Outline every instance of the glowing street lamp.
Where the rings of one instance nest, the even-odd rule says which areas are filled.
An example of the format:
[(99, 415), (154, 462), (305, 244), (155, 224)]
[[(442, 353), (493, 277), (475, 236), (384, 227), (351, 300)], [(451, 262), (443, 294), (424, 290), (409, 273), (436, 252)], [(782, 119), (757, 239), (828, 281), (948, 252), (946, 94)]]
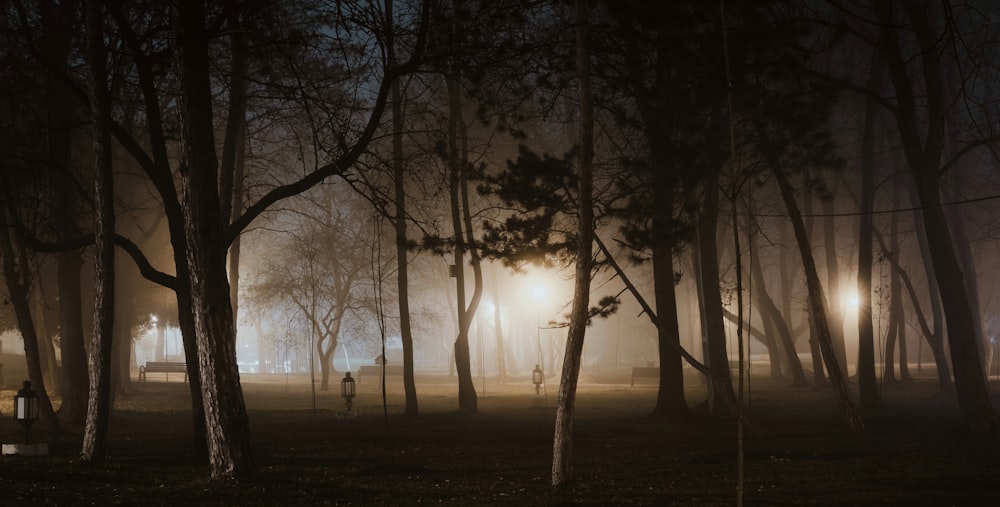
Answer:
[(30, 437), (30, 429), (33, 423), (38, 419), (39, 411), (38, 396), (36, 392), (32, 389), (30, 380), (25, 380), (22, 387), (14, 397), (14, 412), (15, 420), (24, 428), (25, 444), (29, 443)]
[(350, 372), (346, 372), (345, 376), (341, 381), (341, 396), (345, 399), (346, 407), (349, 412), (352, 408), (352, 401), (356, 394), (356, 382), (352, 377)]
[(844, 293), (842, 301), (845, 309), (851, 311), (857, 310), (860, 306), (861, 301), (857, 291), (852, 290)]

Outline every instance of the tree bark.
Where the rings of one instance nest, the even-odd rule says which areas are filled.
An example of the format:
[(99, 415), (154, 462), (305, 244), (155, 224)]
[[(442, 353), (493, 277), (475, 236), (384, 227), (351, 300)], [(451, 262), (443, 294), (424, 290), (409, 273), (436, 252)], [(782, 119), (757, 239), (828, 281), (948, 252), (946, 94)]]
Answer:
[[(404, 416), (415, 417), (419, 414), (418, 401), (415, 384), (414, 373), (413, 335), (410, 317), (408, 282), (408, 257), (406, 197), (404, 185), (405, 172), (403, 146), (403, 110), (401, 86), (398, 79), (393, 82), (391, 91), (392, 109), (393, 180), (394, 192), (394, 215), (393, 220), (397, 266), (397, 285), (400, 334), (403, 349)], [(396, 64), (395, 49), (395, 27), (393, 13), (393, 0), (385, 0), (386, 42), (389, 66), (393, 68)]]
[(558, 394), (554, 436), (551, 484), (554, 491), (561, 492), (566, 488), (573, 475), (573, 427), (577, 386), (588, 319), (594, 231), (593, 192), (594, 122), (590, 69), (590, 18), (588, 0), (575, 0), (574, 17), (576, 36), (576, 59), (579, 96), (579, 171), (578, 186), (579, 212), (575, 258), (575, 271), (574, 294)]
[(178, 324), (181, 331), (189, 379), (188, 385), (192, 406), (192, 442), (196, 453), (207, 454), (205, 421), (198, 353), (198, 347), (192, 301), (187, 241), (185, 235), (184, 214), (178, 198), (173, 175), (170, 168), (170, 159), (160, 106), (161, 101), (155, 81), (152, 58), (145, 53), (120, 3), (112, 2), (107, 5), (126, 44), (135, 56), (135, 65), (146, 117), (151, 157), (141, 150), (131, 138), (118, 136), (119, 142), (132, 147), (129, 151), (140, 164), (161, 198), (167, 220), (175, 270), (174, 286), (170, 287), (175, 293), (178, 312)]
[(226, 243), (221, 217), (213, 130), (207, 35), (204, 23), (206, 13), (201, 2), (182, 2), (174, 6), (173, 18), (177, 43), (177, 66), (181, 89), (181, 166), (184, 224), (193, 312), (197, 343), (197, 356), (200, 372), (210, 470), (213, 479), (240, 479), (253, 476), (256, 472), (249, 425), (236, 362), (235, 331), (226, 270)]
[(656, 403), (651, 414), (678, 420), (687, 416), (691, 413), (685, 398), (682, 357), (680, 351), (680, 342), (672, 243), (655, 245), (653, 251), (653, 279), (655, 296), (656, 314), (658, 318), (657, 335), (660, 375)]
[(108, 425), (111, 406), (112, 344), (114, 333), (115, 283), (115, 248), (113, 239), (115, 224), (113, 173), (110, 127), (111, 104), (106, 82), (103, 11), (102, 2), (90, 1), (86, 5), (86, 28), (88, 63), (93, 123), (95, 158), (95, 206), (97, 213), (95, 228), (95, 302), (89, 366), (89, 394), (82, 450), (82, 460), (90, 462), (102, 462), (106, 452)]

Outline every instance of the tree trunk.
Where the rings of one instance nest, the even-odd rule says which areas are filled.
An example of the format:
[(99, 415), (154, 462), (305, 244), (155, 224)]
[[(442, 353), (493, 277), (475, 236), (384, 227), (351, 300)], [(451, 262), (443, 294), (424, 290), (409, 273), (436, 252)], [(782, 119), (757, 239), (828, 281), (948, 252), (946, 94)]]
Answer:
[[(72, 150), (73, 111), (79, 106), (65, 78), (69, 73), (70, 50), (72, 45), (73, 23), (80, 3), (74, 0), (58, 3), (46, 0), (40, 10), (42, 30), (41, 51), (45, 62), (47, 135), (47, 156), (46, 165), (50, 170), (56, 208), (53, 225), (59, 240), (74, 238), (78, 233), (78, 189), (73, 181), (75, 171)], [(88, 374), (83, 332), (81, 281), (82, 260), (78, 251), (69, 251), (56, 254), (57, 271), (59, 322), (62, 368), (54, 369), (62, 398), (59, 413), (60, 418), (74, 426), (84, 422), (86, 411)]]
[[(831, 195), (820, 199), (823, 214), (829, 216), (823, 220), (824, 247), (828, 285), (828, 292), (834, 299), (843, 293), (840, 284), (841, 278), (837, 253), (837, 242), (834, 224), (834, 200)], [(830, 305), (830, 313), (828, 317), (830, 325), (835, 353), (842, 370), (846, 372), (850, 369), (846, 351), (844, 323), (844, 312), (841, 305)]]
[[(482, 267), (482, 260), (476, 243), (469, 196), (468, 171), (470, 166), (468, 142), (468, 130), (461, 109), (461, 86), (456, 86), (455, 105), (459, 106), (455, 110), (459, 128), (460, 149), (459, 168), (459, 186), (464, 228), (462, 234), (466, 236), (463, 242), (470, 255), (470, 262), (473, 272), (473, 293), (466, 310), (466, 336), (480, 305), (484, 289), (484, 283)], [(474, 396), (474, 389), (466, 392)], [(469, 380), (471, 381), (471, 365)]]
[(115, 331), (112, 343), (113, 354), (112, 383), (111, 395), (112, 407), (118, 394), (131, 392), (131, 368), (134, 363), (131, 331), (134, 326), (135, 314), (135, 309), (130, 299), (134, 287), (126, 281), (126, 275), (122, 275), (122, 268), (129, 269), (120, 261), (116, 266)]
[(211, 474), (213, 479), (240, 479), (255, 475), (256, 469), (252, 450), (250, 430), (236, 362), (235, 331), (226, 270), (226, 245), (222, 228), (212, 118), (212, 108), (204, 5), (199, 2), (183, 3), (174, 6), (173, 19), (178, 46), (176, 54), (181, 88), (181, 166), (184, 221), (192, 305), (197, 342), (197, 360), (199, 364)]
[[(874, 157), (875, 129), (878, 106), (874, 100), (868, 98), (865, 102), (865, 111), (862, 130), (860, 170), (861, 174), (861, 189), (858, 255), (857, 294), (858, 299), (857, 320), (859, 341), (857, 373), (860, 392), (859, 400), (861, 408), (874, 408), (881, 404), (875, 369), (875, 356), (872, 302), (873, 220), (875, 181), (875, 161)], [(873, 63), (868, 85), (869, 92), (875, 93), (881, 89), (882, 60), (876, 57)]]
[[(781, 318), (790, 332), (794, 326), (794, 322), (792, 314), (792, 302), (795, 298), (793, 284), (795, 271), (787, 269), (778, 269), (780, 288), (778, 296), (780, 315), (774, 317)], [(779, 266), (783, 267), (791, 265), (794, 250), (783, 246), (779, 251)], [(789, 245), (788, 235), (789, 227), (780, 227), (779, 245)], [(798, 354), (794, 335), (790, 335), (792, 346), (790, 350), (786, 350), (786, 355), (794, 355), (798, 361)], [(808, 311), (804, 313), (807, 327), (809, 319)], [(819, 353), (814, 356), (819, 358)], [(814, 362), (813, 367), (817, 367)]]
[(89, 364), (89, 396), (81, 457), (85, 462), (102, 462), (106, 452), (108, 425), (111, 407), (112, 344), (114, 332), (115, 278), (115, 260), (114, 241), (115, 215), (110, 124), (111, 103), (106, 83), (103, 12), (100, 3), (92, 1), (86, 3), (86, 27), (88, 64), (92, 109), (95, 157), (95, 206), (97, 213), (95, 228), (95, 300)]
[(41, 425), (51, 432), (58, 433), (60, 429), (59, 422), (47, 392), (41, 365), (37, 333), (30, 309), (29, 298), (30, 277), (31, 269), (28, 263), (28, 256), (22, 247), (17, 247), (18, 254), (15, 259), (15, 247), (7, 225), (9, 217), (5, 211), (0, 211), (3, 221), (0, 225), (0, 259), (2, 259), (4, 278), (11, 304), (13, 308), (23, 343), (29, 378), (39, 398), (39, 420)]
[[(770, 375), (768, 376), (773, 380), (778, 380), (784, 378), (782, 366), (785, 360), (782, 354), (783, 349), (778, 343), (777, 338), (776, 323), (772, 317), (760, 312), (764, 337), (760, 340), (767, 349)], [(754, 300), (760, 305), (760, 300), (757, 296), (756, 286), (753, 291)]]
[[(988, 365), (985, 354), (988, 341), (983, 329), (983, 322), (979, 292), (979, 279), (969, 237), (966, 231), (966, 224), (969, 222), (962, 206), (946, 207), (946, 216), (954, 237), (956, 251), (963, 275), (963, 279), (969, 296), (970, 306), (973, 316), (973, 322), (974, 336), (979, 353), (983, 361), (984, 376), (986, 375)], [(954, 184), (953, 192), (955, 201), (959, 200), (961, 195), (959, 188), (962, 179), (959, 173), (965, 168), (959, 163), (954, 170), (953, 178)]]
[[(170, 166), (170, 157), (160, 109), (161, 99), (154, 81), (153, 58), (135, 58), (137, 76), (142, 92), (142, 96), (149, 134), (152, 161), (145, 157), (137, 158), (161, 198), (168, 225), (176, 274), (173, 288), (177, 302), (178, 322), (182, 336), (189, 380), (188, 385), (192, 406), (192, 434), (195, 453), (207, 454), (205, 419), (198, 354), (198, 347), (192, 298), (187, 240), (185, 236), (184, 213), (178, 199), (174, 178)], [(117, 27), (124, 32), (126, 42), (137, 55), (143, 54), (143, 49), (139, 44), (136, 35), (130, 31), (130, 24), (119, 3), (112, 2), (105, 5), (116, 20)]]
[[(826, 304), (821, 284), (817, 272), (801, 215), (795, 202), (792, 190), (783, 172), (779, 169), (774, 161), (769, 161), (772, 172), (775, 176), (794, 229), (796, 240), (805, 272), (808, 289), (808, 302), (816, 329), (816, 337), (820, 347), (829, 378), (836, 396), (847, 419), (850, 430), (855, 433), (863, 432), (864, 423), (857, 411), (834, 353), (829, 327), (826, 318)], [(756, 127), (759, 133), (763, 134), (763, 130), (759, 124)]]
[(698, 220), (697, 229), (697, 248), (699, 259), (700, 275), (698, 279), (703, 299), (702, 307), (704, 312), (702, 318), (706, 331), (708, 356), (707, 363), (712, 374), (709, 379), (710, 388), (708, 402), (710, 412), (735, 414), (736, 404), (736, 397), (733, 387), (726, 344), (717, 241), (719, 191), (715, 177), (705, 179), (706, 187), (703, 208)]
[(561, 492), (566, 488), (573, 475), (573, 428), (576, 393), (586, 329), (589, 318), (589, 299), (592, 262), (592, 246), (594, 235), (593, 184), (594, 127), (590, 69), (590, 43), (589, 8), (587, 0), (575, 0), (574, 18), (576, 35), (576, 56), (580, 111), (579, 122), (579, 174), (578, 183), (579, 212), (575, 258), (576, 263), (573, 301), (558, 394), (553, 447), (552, 476), (551, 484), (554, 491)]
[(652, 412), (653, 416), (682, 419), (691, 413), (685, 399), (682, 357), (680, 351), (680, 342), (673, 257), (674, 245), (670, 232), (674, 191), (665, 180), (661, 171), (654, 171), (654, 213), (653, 222), (654, 234), (658, 238), (652, 248), (652, 258), (653, 280), (657, 321), (657, 338), (660, 372), (656, 404)]
[[(403, 107), (400, 81), (396, 80), (392, 85), (391, 95), (392, 107), (393, 182), (394, 190), (394, 214), (393, 221), (395, 237), (399, 323), (403, 351), (404, 415), (408, 417), (416, 417), (419, 413), (414, 373), (413, 335), (410, 317), (408, 282), (408, 257), (406, 197), (404, 185), (405, 172), (403, 146)], [(393, 14), (394, 0), (385, 0), (386, 44), (388, 52), (388, 62), (390, 67), (395, 67), (395, 30)]]
[[(808, 384), (805, 374), (798, 356), (788, 327), (779, 310), (767, 291), (762, 267), (760, 262), (751, 262), (751, 273), (756, 282), (752, 284), (759, 305), (762, 318), (770, 320), (777, 333), (778, 339), (785, 354), (785, 362), (792, 377), (792, 384), (798, 386), (803, 386)], [(758, 252), (752, 233), (748, 240), (749, 251)], [(781, 271), (785, 271), (784, 266)]]
[[(239, 8), (227, 9), (227, 21), (232, 55), (230, 67), (230, 91), (228, 116), (220, 168), (220, 200), (223, 224), (229, 224), (243, 212), (246, 132), (247, 84), (245, 78), (247, 54), (244, 32), (241, 24)], [(238, 321), (239, 311), (239, 283), (241, 242), (238, 233), (229, 246), (229, 270), (230, 292), (234, 318)]]
[(459, 146), (459, 129), (465, 127), (460, 125), (461, 93), (456, 76), (446, 76), (449, 101), (449, 113), (448, 134), (449, 142), (450, 196), (453, 231), (455, 235), (455, 246), (453, 274), (456, 280), (456, 307), (458, 318), (458, 331), (454, 347), (455, 368), (458, 376), (459, 400), (459, 411), (471, 413), (478, 411), (478, 399), (472, 377), (469, 343), (469, 330), (471, 326), (472, 314), (466, 309), (464, 263), (464, 255), (466, 248), (463, 218), (461, 207), (463, 201), (462, 176), (464, 162)]
[[(900, 380), (907, 382), (912, 380), (908, 366), (908, 360), (906, 334), (905, 305), (902, 297), (901, 274), (893, 267), (890, 274), (890, 297), (896, 329), (895, 336), (897, 340), (899, 349), (899, 360)], [(898, 256), (899, 247), (899, 213), (894, 213), (891, 218), (889, 251), (884, 257)], [(901, 192), (897, 184), (893, 189), (893, 209), (902, 209)], [(887, 358), (886, 364), (891, 363)]]
[(36, 333), (39, 361), (45, 385), (55, 393), (59, 393), (59, 381), (58, 366), (55, 356), (55, 348), (51, 337), (56, 334), (51, 324), (52, 320), (46, 311), (45, 283), (41, 278), (43, 274), (38, 272), (38, 279), (36, 283), (36, 289), (28, 294), (31, 306), (34, 310), (33, 316)]

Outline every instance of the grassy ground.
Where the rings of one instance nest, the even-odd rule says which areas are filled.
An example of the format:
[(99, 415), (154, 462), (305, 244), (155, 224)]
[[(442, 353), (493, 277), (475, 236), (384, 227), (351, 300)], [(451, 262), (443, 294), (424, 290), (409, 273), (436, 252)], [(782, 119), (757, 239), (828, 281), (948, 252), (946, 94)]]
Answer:
[[(413, 421), (401, 418), (402, 396), (389, 393), (386, 418), (375, 385), (361, 383), (354, 414), (344, 414), (342, 400), (333, 392), (317, 392), (315, 412), (308, 384), (303, 378), (244, 376), (243, 385), (250, 414), (259, 478), (241, 483), (209, 481), (206, 463), (192, 452), (187, 390), (177, 375), (166, 382), (154, 377), (118, 400), (110, 428), (110, 450), (105, 464), (87, 465), (78, 460), (82, 430), (70, 428), (62, 434), (43, 436), (50, 446), (49, 457), (6, 456), (0, 462), (0, 505), (735, 505), (737, 498), (737, 425), (733, 420), (695, 416), (683, 423), (650, 420), (646, 415), (654, 404), (655, 387), (606, 384), (582, 384), (575, 427), (575, 484), (561, 496), (551, 496), (548, 489), (556, 387), (538, 398), (525, 379), (503, 386), (479, 383), (480, 414), (458, 415), (455, 386), (441, 378), (417, 379), (421, 416)], [(748, 404), (751, 417), (745, 437), (745, 504), (750, 505), (1000, 505), (1000, 435), (973, 435), (962, 427), (954, 399), (939, 396), (931, 379), (886, 387), (887, 406), (865, 413), (867, 430), (863, 435), (850, 435), (828, 388), (790, 388), (755, 379)], [(8, 415), (12, 385), (0, 394), (0, 441), (17, 442), (20, 430)], [(691, 404), (704, 398), (697, 385), (688, 393)]]

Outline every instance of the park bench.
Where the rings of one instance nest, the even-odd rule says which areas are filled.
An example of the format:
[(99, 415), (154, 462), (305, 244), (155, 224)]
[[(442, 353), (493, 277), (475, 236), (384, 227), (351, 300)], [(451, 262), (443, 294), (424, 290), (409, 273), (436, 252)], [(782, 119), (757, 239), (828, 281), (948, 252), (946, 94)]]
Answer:
[(631, 385), (634, 386), (637, 380), (650, 379), (657, 381), (659, 380), (659, 367), (633, 367), (632, 370)]
[[(362, 378), (367, 377), (375, 377), (380, 384), (382, 377), (382, 370), (383, 366), (379, 365), (361, 365), (359, 369), (357, 377), (359, 383), (362, 382)], [(384, 365), (386, 378), (391, 377), (403, 377), (403, 365)]]
[(163, 362), (147, 361), (145, 365), (141, 365), (139, 369), (139, 381), (147, 381), (147, 373), (163, 373), (167, 374), (172, 373), (183, 373), (185, 382), (187, 381), (187, 372), (186, 363), (182, 362)]

